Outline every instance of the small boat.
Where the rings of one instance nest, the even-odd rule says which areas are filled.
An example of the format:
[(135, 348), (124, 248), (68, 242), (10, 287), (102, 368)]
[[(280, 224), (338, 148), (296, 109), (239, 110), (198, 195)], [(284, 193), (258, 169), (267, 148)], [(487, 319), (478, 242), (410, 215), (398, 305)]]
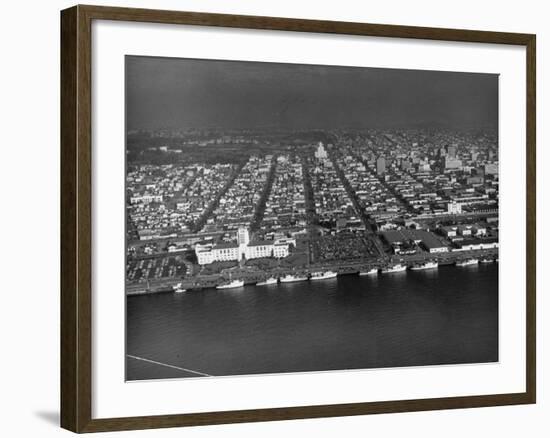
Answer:
[(366, 271), (360, 271), (359, 274), (360, 276), (369, 275), (374, 275), (378, 273), (378, 269), (376, 268), (371, 268), (370, 270)]
[(175, 293), (182, 293), (186, 292), (186, 289), (182, 288), (181, 283), (179, 283), (171, 287)]
[(402, 272), (406, 270), (408, 266), (400, 264), (395, 264), (397, 265), (389, 266), (381, 270), (381, 273), (389, 273)]
[(430, 269), (437, 268), (438, 266), (438, 262), (430, 261), (429, 261), (422, 263), (413, 265), (410, 269), (413, 271)]
[(480, 261), (480, 263), (484, 264), (493, 263), (494, 261), (493, 259), (487, 258), (482, 258)]
[(288, 274), (290, 275), (286, 275), (280, 278), (281, 283), (293, 282), (302, 281), (307, 281), (309, 277), (305, 276), (300, 276), (294, 275)]
[(333, 271), (326, 271), (324, 272), (313, 272), (310, 279), (313, 280), (320, 280), (334, 278), (337, 276), (337, 273)]
[(256, 283), (257, 286), (269, 285), (273, 284), (277, 284), (278, 280), (278, 278), (276, 277), (270, 277), (263, 281), (261, 281)]
[(475, 259), (471, 258), (473, 259), (467, 259), (459, 261), (456, 262), (456, 266), (462, 267), (467, 266), (473, 265), (477, 265), (479, 261), (477, 260), (479, 259)]
[(237, 288), (244, 286), (244, 280), (233, 280), (228, 283), (221, 284), (217, 286), (216, 285), (216, 289), (220, 289)]

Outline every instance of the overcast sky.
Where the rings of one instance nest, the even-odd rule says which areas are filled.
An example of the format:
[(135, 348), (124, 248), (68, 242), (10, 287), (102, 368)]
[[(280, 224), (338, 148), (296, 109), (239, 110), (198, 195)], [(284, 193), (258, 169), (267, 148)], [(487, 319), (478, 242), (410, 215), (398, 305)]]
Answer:
[(268, 126), (287, 128), (396, 127), (443, 125), (456, 128), (469, 127), (496, 127), (498, 122), (498, 76), (493, 74), (454, 73), (429, 71), (245, 62), (126, 56), (127, 129), (152, 128), (199, 128), (204, 127), (249, 128)]

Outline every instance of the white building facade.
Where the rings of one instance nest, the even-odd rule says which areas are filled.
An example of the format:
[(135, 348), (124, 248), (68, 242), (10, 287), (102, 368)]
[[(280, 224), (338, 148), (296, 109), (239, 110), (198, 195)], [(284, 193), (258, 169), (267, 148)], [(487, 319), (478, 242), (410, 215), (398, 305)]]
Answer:
[(195, 247), (195, 252), (199, 265), (209, 264), (218, 261), (238, 261), (243, 258), (250, 259), (275, 257), (276, 258), (282, 258), (287, 257), (290, 253), (290, 245), (296, 245), (296, 239), (284, 238), (275, 240), (255, 241), (250, 242), (249, 231), (245, 228), (239, 228), (237, 231), (237, 243), (230, 243), (214, 244), (210, 243), (204, 244), (197, 243)]

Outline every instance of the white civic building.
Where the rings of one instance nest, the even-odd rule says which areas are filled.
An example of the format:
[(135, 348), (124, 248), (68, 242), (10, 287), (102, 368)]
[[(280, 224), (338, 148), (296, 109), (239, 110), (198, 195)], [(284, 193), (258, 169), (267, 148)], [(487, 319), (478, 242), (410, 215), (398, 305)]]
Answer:
[(314, 154), (316, 159), (320, 160), (324, 160), (327, 159), (328, 155), (326, 150), (324, 147), (322, 142), (319, 142), (317, 149)]
[(218, 261), (238, 261), (242, 259), (269, 258), (267, 257), (283, 258), (288, 256), (290, 252), (290, 245), (296, 245), (296, 239), (286, 238), (274, 240), (250, 241), (249, 232), (247, 228), (242, 227), (237, 230), (237, 241), (235, 242), (214, 244), (210, 243), (203, 244), (197, 243), (195, 247), (195, 251), (199, 265), (209, 264)]

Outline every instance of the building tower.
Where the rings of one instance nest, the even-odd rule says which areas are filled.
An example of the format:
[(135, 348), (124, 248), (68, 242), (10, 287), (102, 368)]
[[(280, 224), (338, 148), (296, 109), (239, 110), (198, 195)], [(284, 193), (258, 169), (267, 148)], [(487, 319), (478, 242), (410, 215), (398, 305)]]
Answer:
[(376, 170), (378, 175), (383, 175), (385, 172), (386, 165), (386, 161), (384, 157), (380, 156), (377, 160), (376, 163)]
[(238, 245), (247, 245), (250, 241), (249, 232), (247, 228), (245, 227), (240, 227), (239, 229), (238, 227), (237, 237), (237, 241)]
[(323, 160), (327, 158), (327, 152), (324, 147), (322, 142), (319, 142), (318, 147), (315, 153), (314, 154), (317, 160)]
[(247, 228), (245, 227), (239, 227), (237, 231), (237, 242), (239, 249), (239, 253), (241, 258), (246, 256), (246, 248), (250, 241), (249, 232)]

